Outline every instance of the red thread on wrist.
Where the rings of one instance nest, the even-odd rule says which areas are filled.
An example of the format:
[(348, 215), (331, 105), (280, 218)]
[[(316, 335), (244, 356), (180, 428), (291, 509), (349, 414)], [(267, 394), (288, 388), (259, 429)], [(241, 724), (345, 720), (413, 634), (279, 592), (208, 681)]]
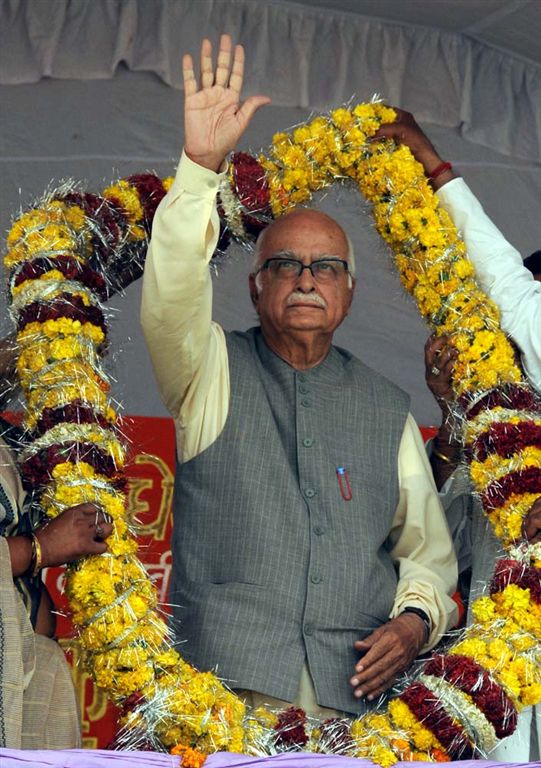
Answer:
[(441, 162), (428, 176), (428, 180), (434, 180), (445, 172), (452, 170), (453, 166), (450, 162)]

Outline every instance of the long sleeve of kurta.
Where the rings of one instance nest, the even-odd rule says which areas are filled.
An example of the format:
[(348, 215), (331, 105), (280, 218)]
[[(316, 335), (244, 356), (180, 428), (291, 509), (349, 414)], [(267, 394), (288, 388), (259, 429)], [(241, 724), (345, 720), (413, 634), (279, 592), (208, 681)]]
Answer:
[[(209, 263), (218, 236), (218, 220), (215, 208), (215, 199), (221, 176), (196, 165), (183, 155), (173, 185), (156, 212), (143, 283), (142, 323), (161, 394), (176, 423), (178, 457), (181, 462), (190, 460), (214, 442), (222, 430), (227, 417), (229, 402), (229, 375), (226, 342), (222, 329), (212, 321), (212, 291)], [(399, 451), (400, 500), (390, 534), (393, 558), (397, 567), (399, 579), (392, 615), (397, 615), (407, 605), (421, 607), (431, 617), (432, 631), (427, 648), (431, 647), (454, 620), (457, 608), (449, 596), (455, 591), (457, 568), (449, 533), (417, 426), (410, 415), (406, 423)]]
[(209, 263), (218, 239), (219, 223), (216, 207), (216, 196), (222, 176), (198, 166), (183, 154), (172, 187), (157, 209), (144, 272), (141, 322), (163, 401), (175, 420), (178, 458), (182, 462), (194, 457), (212, 443), (220, 433), (226, 420), (229, 400), (229, 382), (227, 353), (223, 331), (212, 319), (212, 286)]
[(456, 178), (439, 189), (437, 193), (442, 205), (449, 214), (465, 241), (469, 257), (475, 267), (477, 280), (482, 289), (498, 306), (501, 314), (501, 327), (517, 344), (521, 352), (525, 371), (534, 387), (541, 392), (541, 285), (524, 266), (521, 255), (505, 238), (488, 217), (477, 199), (462, 178)]

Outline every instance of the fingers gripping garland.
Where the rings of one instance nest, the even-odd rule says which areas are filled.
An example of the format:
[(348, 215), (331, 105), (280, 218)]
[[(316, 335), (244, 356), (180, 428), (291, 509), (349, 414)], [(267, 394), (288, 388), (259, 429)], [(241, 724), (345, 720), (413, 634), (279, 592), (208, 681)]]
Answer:
[(436, 655), (412, 684), (383, 711), (354, 720), (310, 724), (301, 710), (290, 709), (276, 715), (261, 709), (245, 715), (243, 704), (209, 673), (197, 673), (171, 648), (165, 625), (157, 610), (155, 593), (135, 553), (121, 485), (123, 450), (115, 429), (116, 417), (106, 396), (108, 385), (98, 363), (105, 341), (99, 270), (92, 268), (92, 252), (117, 262), (133, 244), (145, 245), (144, 231), (168, 185), (151, 176), (132, 177), (105, 190), (103, 198), (77, 193), (48, 198), (15, 222), (8, 239), (7, 266), (12, 269), (11, 284), (21, 349), (19, 372), (28, 400), (27, 425), (31, 432), (26, 475), (41, 485), (44, 507), (51, 516), (80, 501), (98, 501), (115, 520), (108, 555), (86, 559), (70, 570), (68, 592), (87, 662), (97, 682), (126, 707), (127, 744), (145, 738), (153, 748), (175, 750), (187, 766), (200, 764), (206, 753), (224, 749), (265, 755), (290, 748), (365, 756), (386, 767), (401, 759), (442, 761), (486, 755), (496, 742), (514, 730), (518, 709), (541, 701), (541, 547), (518, 544), (523, 516), (541, 492), (541, 417), (536, 399), (515, 364), (513, 350), (498, 326), (498, 312), (474, 283), (472, 265), (449, 217), (438, 205), (422, 169), (405, 146), (366, 142), (382, 123), (394, 120), (394, 111), (375, 103), (337, 110), (287, 134), (276, 134), (269, 158), (235, 154), (220, 199), (223, 227), (219, 247), (224, 250), (230, 235), (245, 243), (270, 220), (340, 179), (350, 179), (372, 204), (377, 229), (394, 251), (401, 280), (434, 330), (451, 336), (459, 354), (455, 370), (455, 389), (465, 421), (466, 458), (470, 461), (473, 483), (509, 556), (498, 562), (488, 595), (474, 603), (475, 622), (445, 655)]

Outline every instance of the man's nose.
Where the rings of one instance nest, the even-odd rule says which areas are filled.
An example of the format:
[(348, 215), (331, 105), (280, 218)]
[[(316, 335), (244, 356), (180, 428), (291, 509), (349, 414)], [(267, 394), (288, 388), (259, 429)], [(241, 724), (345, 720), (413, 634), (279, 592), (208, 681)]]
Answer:
[(315, 279), (310, 269), (306, 268), (301, 271), (301, 272), (296, 281), (296, 288), (303, 292), (311, 292), (316, 290), (315, 283)]

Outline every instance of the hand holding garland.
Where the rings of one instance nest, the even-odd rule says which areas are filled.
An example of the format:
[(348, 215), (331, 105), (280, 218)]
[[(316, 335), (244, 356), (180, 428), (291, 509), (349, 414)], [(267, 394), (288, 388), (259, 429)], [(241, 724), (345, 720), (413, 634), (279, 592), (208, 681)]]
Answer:
[[(68, 509), (32, 532), (40, 547), (39, 569), (67, 564), (85, 556), (102, 554), (107, 551), (106, 539), (111, 535), (113, 528), (111, 521), (101, 509), (92, 503), (84, 503)], [(13, 577), (21, 576), (33, 568), (33, 546), (30, 538), (25, 535), (6, 538), (10, 552)]]
[(212, 55), (212, 44), (207, 38), (202, 41), (200, 58), (201, 84), (199, 88), (195, 77), (193, 61), (190, 54), (184, 54), (182, 61), (185, 95), (184, 117), (185, 127), (185, 151), (188, 157), (196, 163), (213, 171), (218, 171), (228, 153), (233, 150), (257, 110), (262, 106), (270, 102), (270, 98), (260, 95), (251, 96), (241, 105), (240, 98), (244, 74), (244, 50), (242, 45), (235, 45), (232, 66), (231, 62), (232, 44), (230, 35), (222, 34), (215, 73), (213, 72)]
[(433, 450), (431, 456), (431, 464), (438, 491), (455, 470), (460, 457), (461, 447), (458, 436), (454, 428), (454, 419), (452, 408), (455, 398), (452, 386), (452, 375), (455, 361), (458, 355), (457, 351), (450, 343), (448, 337), (444, 336), (439, 337), (431, 335), (425, 345), (425, 378), (427, 385), (437, 402), (441, 410), (442, 416), (441, 424), (433, 443)]
[[(460, 459), (460, 438), (453, 429), (453, 416), (451, 407), (454, 400), (454, 396), (451, 383), (454, 363), (458, 354), (447, 337), (430, 336), (425, 346), (425, 377), (427, 385), (440, 406), (442, 413), (442, 422), (434, 441), (431, 462), (435, 481), (439, 490), (455, 470)], [(523, 535), (530, 545), (541, 541), (541, 496), (534, 503), (525, 516), (522, 528)]]
[(422, 164), (434, 190), (438, 189), (455, 177), (450, 164), (444, 162), (433, 145), (420, 128), (412, 114), (392, 106), (397, 115), (395, 122), (382, 125), (376, 133), (374, 138), (379, 139), (388, 138), (392, 139), (398, 144), (404, 144), (408, 146), (416, 160)]

